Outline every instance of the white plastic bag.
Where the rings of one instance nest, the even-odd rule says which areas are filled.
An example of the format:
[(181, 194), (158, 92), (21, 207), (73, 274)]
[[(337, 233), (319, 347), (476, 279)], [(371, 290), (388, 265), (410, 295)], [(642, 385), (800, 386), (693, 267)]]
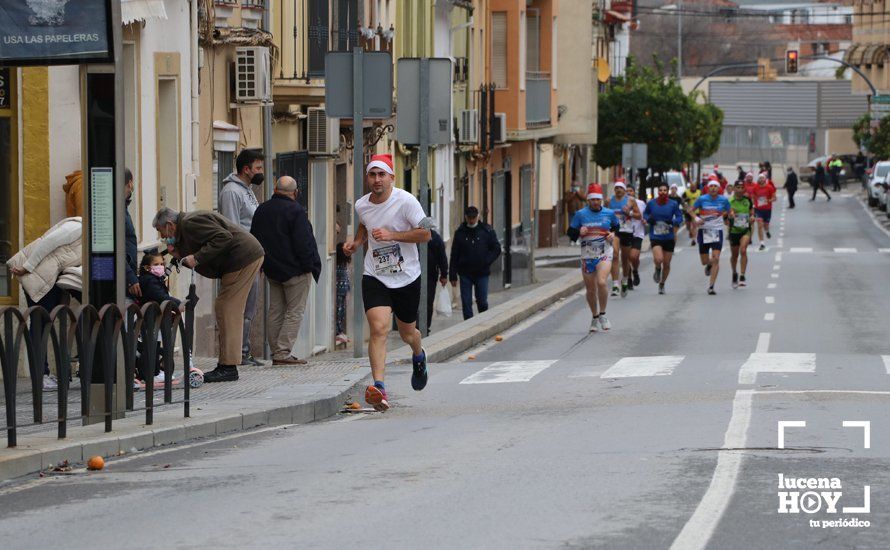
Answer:
[(438, 292), (435, 303), (435, 311), (439, 314), (446, 317), (450, 317), (452, 313), (451, 295), (447, 287), (441, 287)]

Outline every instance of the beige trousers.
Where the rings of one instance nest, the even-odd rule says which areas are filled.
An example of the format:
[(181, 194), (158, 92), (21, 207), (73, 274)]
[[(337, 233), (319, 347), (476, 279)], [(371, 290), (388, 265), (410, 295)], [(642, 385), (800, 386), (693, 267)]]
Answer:
[(311, 274), (308, 273), (291, 278), (283, 283), (269, 280), (270, 292), (268, 340), (273, 354), (273, 360), (287, 359), (291, 356), (291, 352), (299, 333), (310, 288)]
[(215, 310), (219, 335), (219, 365), (240, 365), (242, 356), (242, 339), (246, 302), (252, 285), (263, 263), (263, 258), (260, 258), (240, 270), (222, 275), (220, 290), (215, 303)]

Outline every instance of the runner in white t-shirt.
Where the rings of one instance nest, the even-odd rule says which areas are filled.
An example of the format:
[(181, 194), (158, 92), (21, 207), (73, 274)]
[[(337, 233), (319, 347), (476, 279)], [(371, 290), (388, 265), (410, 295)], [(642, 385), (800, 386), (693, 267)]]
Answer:
[(430, 222), (417, 199), (410, 193), (394, 187), (394, 169), (391, 155), (374, 155), (366, 170), (368, 184), (372, 192), (356, 201), (355, 208), (359, 223), (354, 239), (343, 244), (343, 252), (350, 257), (360, 246), (368, 244), (363, 267), (362, 289), (365, 312), (371, 332), (368, 349), (374, 383), (366, 389), (365, 400), (377, 410), (384, 411), (389, 408), (384, 382), (387, 338), (394, 313), (401, 338), (413, 351), (412, 387), (419, 392), (425, 387), (428, 377), (425, 352), (422, 347), (421, 334), (416, 326), (421, 290), (421, 270), (417, 245), (431, 239)]
[[(640, 283), (639, 271), (641, 250), (646, 229), (644, 220), (641, 216), (639, 219), (634, 218), (632, 223), (633, 231), (633, 240), (629, 256), (632, 272), (633, 289), (637, 288)], [(646, 208), (646, 203), (636, 197), (635, 189), (631, 186), (627, 186), (627, 193), (636, 202), (639, 212), (644, 212)]]

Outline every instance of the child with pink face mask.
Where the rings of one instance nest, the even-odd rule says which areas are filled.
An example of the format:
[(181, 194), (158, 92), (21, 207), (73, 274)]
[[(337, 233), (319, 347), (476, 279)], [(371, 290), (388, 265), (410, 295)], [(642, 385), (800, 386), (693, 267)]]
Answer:
[[(143, 294), (139, 300), (140, 306), (150, 302), (155, 302), (159, 305), (168, 300), (174, 303), (176, 307), (180, 308), (180, 301), (169, 294), (167, 273), (163, 255), (155, 250), (150, 250), (145, 252), (140, 264), (138, 279)], [(155, 367), (154, 388), (162, 388), (164, 383), (164, 373), (161, 369), (161, 346), (159, 341), (158, 345), (158, 362)], [(144, 388), (144, 381), (136, 380), (138, 388)], [(138, 351), (141, 355), (143, 342), (140, 342)], [(180, 379), (174, 378), (174, 386), (179, 383)], [(137, 368), (137, 379), (139, 374)]]

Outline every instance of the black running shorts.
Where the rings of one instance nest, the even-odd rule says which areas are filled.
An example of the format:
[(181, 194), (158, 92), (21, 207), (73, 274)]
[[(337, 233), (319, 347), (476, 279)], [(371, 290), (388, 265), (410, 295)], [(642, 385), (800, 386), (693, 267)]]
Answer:
[(633, 243), (633, 233), (618, 232), (617, 234), (619, 238), (620, 246), (623, 247), (631, 247)]
[(650, 240), (651, 247), (661, 247), (664, 253), (665, 252), (673, 253), (675, 249), (676, 241), (672, 239), (670, 240)]
[(362, 282), (363, 302), (365, 311), (375, 307), (387, 307), (391, 308), (397, 319), (407, 324), (416, 322), (420, 300), (421, 289), (419, 277), (405, 287), (397, 288), (390, 288), (374, 277), (363, 275)]

